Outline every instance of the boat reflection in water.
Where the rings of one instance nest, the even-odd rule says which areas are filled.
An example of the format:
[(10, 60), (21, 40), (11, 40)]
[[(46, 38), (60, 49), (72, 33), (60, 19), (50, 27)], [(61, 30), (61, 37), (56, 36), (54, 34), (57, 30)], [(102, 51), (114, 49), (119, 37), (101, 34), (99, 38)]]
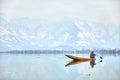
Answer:
[(103, 61), (101, 59), (99, 62), (95, 63), (95, 60), (91, 60), (83, 61), (78, 60), (74, 60), (70, 62), (65, 65), (67, 68), (69, 66), (78, 64), (86, 62), (90, 62), (91, 69), (92, 67), (93, 69), (95, 65)]

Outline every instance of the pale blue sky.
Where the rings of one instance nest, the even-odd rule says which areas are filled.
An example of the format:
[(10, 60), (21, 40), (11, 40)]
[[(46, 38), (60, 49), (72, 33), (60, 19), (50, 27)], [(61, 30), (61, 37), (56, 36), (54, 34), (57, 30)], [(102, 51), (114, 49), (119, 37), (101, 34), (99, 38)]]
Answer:
[(84, 20), (100, 22), (105, 23), (113, 23), (117, 24), (120, 23), (120, 0), (0, 0), (0, 12), (6, 15), (7, 15), (8, 18), (14, 18), (23, 17), (27, 17), (25, 16), (32, 18), (44, 19), (51, 20), (57, 20), (65, 18), (78, 18)]

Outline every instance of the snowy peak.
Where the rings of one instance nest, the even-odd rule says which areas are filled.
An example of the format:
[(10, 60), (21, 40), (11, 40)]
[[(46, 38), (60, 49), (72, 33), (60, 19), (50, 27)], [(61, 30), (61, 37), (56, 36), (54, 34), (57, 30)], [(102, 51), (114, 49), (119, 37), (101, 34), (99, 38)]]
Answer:
[(46, 21), (42, 20), (35, 20), (28, 18), (23, 18), (12, 20), (7, 20), (2, 17), (0, 17), (0, 44), (1, 50), (14, 49), (40, 49), (44, 48), (45, 49), (56, 48), (60, 48), (65, 49), (65, 45), (67, 50), (68, 48), (73, 49), (87, 48), (85, 49), (92, 48), (120, 48), (119, 46), (120, 36), (120, 25), (106, 24), (97, 23), (84, 21), (85, 20), (73, 19), (64, 19), (59, 21), (53, 22)]

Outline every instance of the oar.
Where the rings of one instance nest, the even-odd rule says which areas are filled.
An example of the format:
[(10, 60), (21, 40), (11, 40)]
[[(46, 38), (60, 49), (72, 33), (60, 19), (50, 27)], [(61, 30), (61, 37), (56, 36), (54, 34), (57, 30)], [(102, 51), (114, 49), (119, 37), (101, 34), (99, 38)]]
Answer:
[(98, 57), (102, 59), (102, 57), (98, 55), (95, 55)]

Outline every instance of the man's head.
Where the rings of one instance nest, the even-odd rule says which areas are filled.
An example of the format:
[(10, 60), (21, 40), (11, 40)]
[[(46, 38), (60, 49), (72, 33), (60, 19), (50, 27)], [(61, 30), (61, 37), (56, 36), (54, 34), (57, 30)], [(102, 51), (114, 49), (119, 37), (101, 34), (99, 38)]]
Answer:
[(91, 51), (91, 53), (94, 53), (94, 51)]

